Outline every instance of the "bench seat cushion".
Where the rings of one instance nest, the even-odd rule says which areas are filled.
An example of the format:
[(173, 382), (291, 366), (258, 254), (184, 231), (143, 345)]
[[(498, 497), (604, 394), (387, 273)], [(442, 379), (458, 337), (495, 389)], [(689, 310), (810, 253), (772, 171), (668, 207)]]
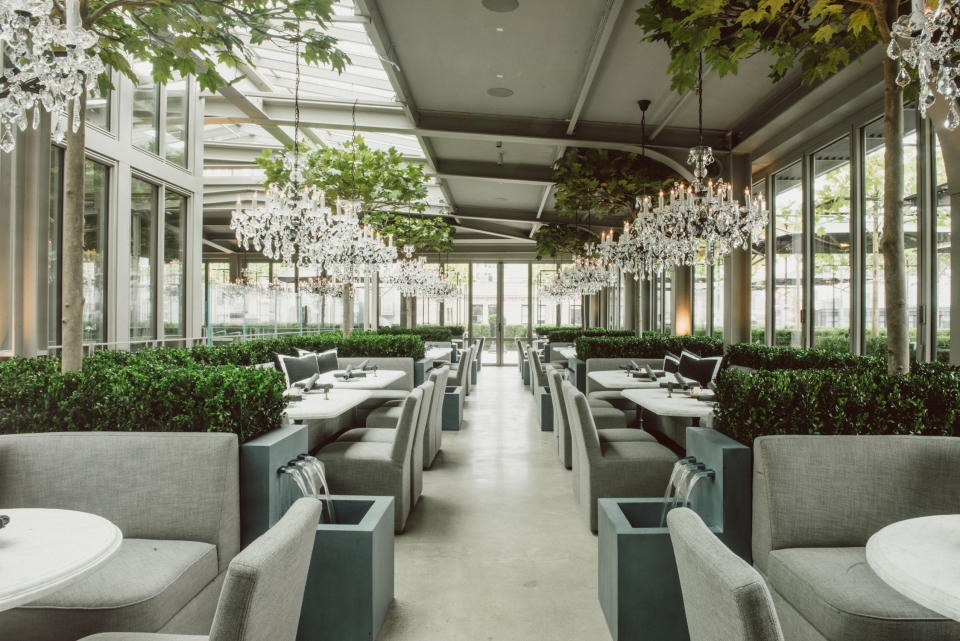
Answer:
[(945, 618), (923, 607), (895, 591), (880, 579), (867, 565), (864, 547), (840, 547), (836, 548), (792, 548), (771, 551), (768, 558), (768, 581), (775, 591), (826, 638), (848, 641), (960, 641), (960, 623)]
[(621, 442), (600, 440), (602, 457), (606, 460), (639, 461), (652, 463), (657, 462), (665, 462), (670, 466), (677, 460), (677, 456), (667, 448), (655, 441), (631, 441)]
[(612, 407), (608, 408), (604, 407), (591, 407), (590, 411), (598, 430), (614, 428), (627, 428), (627, 416), (620, 410)]
[(0, 637), (22, 641), (42, 640), (47, 641), (73, 640), (97, 632), (123, 630), (157, 632), (218, 576), (218, 555), (216, 546), (202, 542), (129, 538), (123, 540), (118, 551), (97, 570), (63, 589), (43, 597), (26, 605), (0, 614)]
[(609, 428), (597, 431), (598, 437), (601, 443), (608, 442), (657, 442), (655, 438), (649, 433), (641, 429), (635, 428)]
[(395, 425), (393, 428), (379, 427), (368, 427), (351, 429), (345, 432), (337, 438), (337, 442), (389, 443), (393, 443), (397, 432)]
[(619, 409), (627, 411), (635, 411), (637, 407), (635, 403), (623, 396), (620, 390), (598, 390), (588, 393), (588, 401), (606, 401)]

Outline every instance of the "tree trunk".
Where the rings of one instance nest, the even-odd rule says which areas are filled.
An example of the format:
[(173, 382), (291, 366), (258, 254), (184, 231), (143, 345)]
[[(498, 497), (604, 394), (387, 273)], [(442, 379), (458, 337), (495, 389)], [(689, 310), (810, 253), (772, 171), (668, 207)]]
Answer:
[(61, 320), (61, 371), (81, 371), (83, 343), (83, 272), (85, 147), (85, 126), (84, 119), (86, 104), (86, 94), (80, 97), (80, 127), (73, 133), (72, 110), (67, 129), (64, 162), (64, 187), (61, 277), (62, 297)]
[(415, 325), (416, 298), (412, 296), (405, 297), (406, 313), (406, 329), (413, 329)]
[(344, 337), (348, 337), (352, 329), (353, 321), (353, 316), (352, 293), (350, 287), (350, 285), (344, 284), (342, 298), (343, 308), (341, 332)]
[[(890, 374), (909, 372), (909, 340), (906, 301), (906, 273), (903, 228), (903, 109), (902, 90), (895, 81), (899, 65), (893, 60), (884, 55), (883, 65), (884, 85), (884, 123), (885, 145), (884, 204), (884, 227), (880, 242), (884, 260), (884, 267), (888, 368)], [(897, 2), (890, 2), (887, 11), (889, 25), (896, 19)]]

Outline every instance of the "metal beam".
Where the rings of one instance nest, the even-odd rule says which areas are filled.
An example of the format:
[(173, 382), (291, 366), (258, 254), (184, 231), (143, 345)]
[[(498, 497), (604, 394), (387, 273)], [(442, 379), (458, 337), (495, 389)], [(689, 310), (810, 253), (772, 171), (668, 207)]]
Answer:
[(588, 98), (599, 66), (604, 56), (623, 4), (623, 0), (608, 0), (607, 6), (598, 26), (597, 35), (592, 46), (590, 55), (581, 80), (579, 84), (580, 88), (566, 131), (567, 136), (574, 134), (582, 111)]
[(533, 242), (522, 230), (496, 225), (486, 224), (479, 222), (464, 222), (456, 225), (456, 227), (475, 231), (479, 231), (494, 236), (515, 240), (519, 240), (528, 243)]

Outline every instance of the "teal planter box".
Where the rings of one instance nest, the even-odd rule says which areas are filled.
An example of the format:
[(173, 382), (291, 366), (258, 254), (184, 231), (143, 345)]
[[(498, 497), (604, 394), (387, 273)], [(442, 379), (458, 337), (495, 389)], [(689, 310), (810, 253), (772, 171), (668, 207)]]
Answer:
[(553, 412), (553, 403), (549, 388), (541, 388), (538, 390), (539, 400), (539, 407), (540, 427), (541, 431), (553, 431), (554, 427)]
[(522, 363), (522, 380), (524, 385), (526, 386), (530, 385), (530, 369), (529, 362), (525, 359)]
[(414, 361), (414, 386), (418, 386), (427, 380), (429, 373), (433, 368), (433, 360), (424, 359)]
[[(372, 641), (378, 636), (394, 594), (394, 499), (390, 497), (358, 496), (332, 496), (336, 524), (321, 522), (317, 527), (298, 630), (297, 641)], [(325, 507), (323, 521), (327, 520)]]
[(477, 385), (477, 378), (478, 364), (476, 359), (470, 362), (470, 367), (471, 385)]
[[(680, 586), (668, 530), (660, 525), (664, 502), (663, 498), (605, 498), (598, 501), (598, 597), (613, 641), (641, 638), (669, 641), (685, 641), (689, 639)], [(751, 489), (752, 477), (750, 448), (709, 428), (689, 427), (686, 434), (687, 454), (715, 473), (715, 477), (702, 479), (692, 493), (690, 505), (727, 546), (750, 563), (752, 503)]]
[(586, 362), (578, 359), (570, 359), (568, 362), (568, 368), (572, 373), (572, 377), (571, 381), (580, 392), (586, 394)]
[(277, 470), (301, 454), (308, 453), (308, 431), (306, 425), (287, 425), (240, 445), (239, 451), (240, 509), (242, 544), (245, 546), (265, 532), (281, 518), (281, 477)]
[(445, 391), (442, 408), (442, 430), (449, 431), (456, 431), (460, 430), (461, 422), (461, 402), (462, 392), (460, 386), (448, 386)]
[(458, 348), (456, 343), (451, 343), (451, 363), (457, 363), (459, 360), (458, 352)]

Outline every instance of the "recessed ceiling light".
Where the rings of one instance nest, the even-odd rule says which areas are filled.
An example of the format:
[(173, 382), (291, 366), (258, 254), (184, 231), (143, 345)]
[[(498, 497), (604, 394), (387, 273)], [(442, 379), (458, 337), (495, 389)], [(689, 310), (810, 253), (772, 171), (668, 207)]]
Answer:
[(482, 5), (489, 10), (496, 12), (510, 12), (515, 10), (518, 8), (519, 4), (518, 0), (482, 0)]
[(504, 28), (502, 27), (496, 27), (496, 31), (499, 32), (504, 32)]
[(494, 198), (495, 201), (504, 202), (508, 201), (508, 198), (500, 196), (498, 196)]
[(504, 76), (505, 75), (497, 73), (496, 76), (499, 80), (500, 79), (504, 78)]
[(487, 90), (487, 94), (493, 97), (502, 98), (506, 98), (512, 96), (514, 93), (514, 91), (508, 88), (502, 87), (494, 87)]

